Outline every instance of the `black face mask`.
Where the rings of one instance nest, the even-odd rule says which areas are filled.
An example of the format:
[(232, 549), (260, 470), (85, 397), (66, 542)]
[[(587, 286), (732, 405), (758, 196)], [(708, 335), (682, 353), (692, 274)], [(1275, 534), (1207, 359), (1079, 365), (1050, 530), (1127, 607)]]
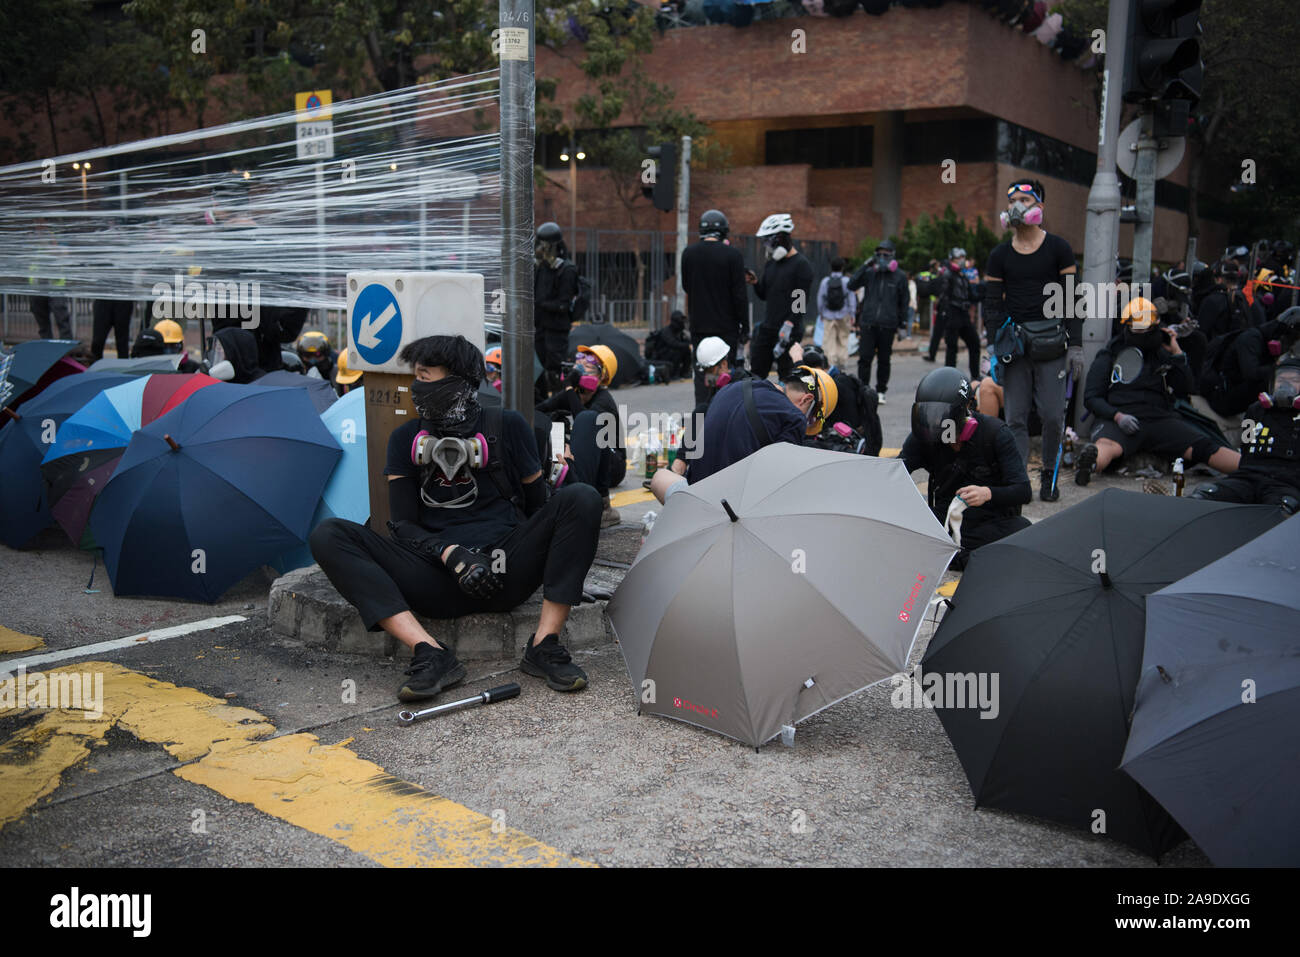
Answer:
[(1163, 339), (1162, 333), (1157, 326), (1147, 331), (1141, 332), (1134, 332), (1130, 330), (1125, 330), (1124, 337), (1125, 344), (1141, 350), (1145, 353), (1152, 353), (1162, 345)]
[(429, 431), (439, 434), (468, 434), (467, 430), (476, 424), (480, 408), (477, 400), (475, 387), (464, 378), (457, 376), (447, 376), (435, 382), (414, 381), (411, 387), (413, 402), (419, 415), (429, 424)]

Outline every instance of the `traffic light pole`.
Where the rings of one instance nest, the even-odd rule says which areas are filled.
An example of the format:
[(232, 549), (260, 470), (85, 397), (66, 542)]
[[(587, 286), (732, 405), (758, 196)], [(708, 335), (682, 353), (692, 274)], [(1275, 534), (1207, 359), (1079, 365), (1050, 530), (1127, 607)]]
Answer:
[[(1083, 280), (1096, 290), (1101, 284), (1114, 282), (1118, 248), (1121, 195), (1116, 168), (1117, 146), (1128, 39), (1127, 34), (1132, 0), (1110, 0), (1105, 38), (1105, 56), (1097, 167), (1087, 201)], [(1109, 337), (1111, 316), (1086, 316), (1083, 323), (1085, 370), (1090, 365)], [(1084, 435), (1082, 417), (1086, 410), (1082, 402), (1076, 402), (1075, 429)]]
[(1137, 219), (1134, 229), (1134, 244), (1132, 260), (1132, 283), (1143, 284), (1150, 282), (1151, 258), (1154, 227), (1156, 164), (1159, 143), (1154, 133), (1154, 111), (1148, 108), (1141, 115), (1141, 131), (1138, 138), (1134, 178), (1136, 182), (1136, 213)]
[(505, 311), (503, 326), (503, 396), (505, 408), (519, 412), (529, 424), (533, 421), (534, 404), (533, 381), (533, 163), (535, 140), (535, 77), (534, 0), (501, 0), (499, 11), (500, 41), (500, 96), (502, 260), (502, 283)]
[(688, 242), (690, 179), (691, 137), (683, 135), (681, 147), (680, 186), (677, 199), (676, 273), (675, 309), (685, 312), (685, 299), (682, 276), (682, 256)]

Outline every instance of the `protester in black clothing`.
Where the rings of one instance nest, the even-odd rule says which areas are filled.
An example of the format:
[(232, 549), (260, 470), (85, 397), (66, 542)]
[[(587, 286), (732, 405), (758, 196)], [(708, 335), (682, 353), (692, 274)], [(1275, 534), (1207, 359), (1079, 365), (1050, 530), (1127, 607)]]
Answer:
[(544, 369), (544, 382), (538, 386), (538, 401), (563, 389), (562, 366), (569, 354), (569, 333), (572, 321), (572, 304), (578, 292), (578, 277), (576, 265), (567, 259), (568, 251), (563, 241), (561, 230), (555, 222), (546, 222), (537, 228), (535, 242), (534, 322), (535, 352)]
[(1191, 497), (1247, 504), (1277, 505), (1293, 516), (1300, 508), (1300, 404), (1300, 358), (1288, 356), (1276, 365), (1270, 385), (1247, 409), (1243, 425), (1243, 451), (1239, 468), (1232, 474), (1196, 490)]
[[(690, 245), (683, 251), (681, 264), (683, 289), (687, 298), (687, 314), (689, 318), (690, 340), (697, 345), (708, 337), (717, 337), (727, 343), (731, 350), (730, 362), (734, 365), (741, 347), (750, 337), (749, 302), (745, 287), (747, 270), (741, 252), (728, 244), (729, 222), (720, 210), (708, 210), (701, 217), (699, 227), (700, 241)], [(695, 400), (698, 405), (707, 400), (707, 390), (698, 371), (695, 377)]]
[(999, 365), (1007, 418), (1023, 461), (1029, 461), (1029, 413), (1035, 406), (1042, 421), (1042, 463), (1039, 494), (1042, 501), (1055, 501), (1060, 497), (1052, 478), (1064, 424), (1066, 380), (1083, 378), (1082, 318), (1051, 318), (1047, 304), (1064, 281), (1062, 277), (1077, 271), (1069, 242), (1042, 229), (1044, 190), (1037, 180), (1016, 180), (1008, 187), (1008, 210), (1003, 214), (1004, 225), (1014, 228), (1013, 240), (993, 248), (986, 267), (985, 324), (991, 343), (995, 342), (1008, 316), (1029, 344), (1025, 353)]
[(890, 375), (890, 362), (895, 335), (906, 326), (909, 300), (908, 277), (897, 263), (895, 245), (889, 240), (884, 240), (877, 247), (874, 255), (855, 272), (848, 285), (851, 291), (863, 289), (864, 293), (854, 326), (859, 335), (858, 379), (865, 385), (870, 385), (873, 360), (878, 359), (876, 390), (881, 404), (885, 404)]
[[(752, 272), (747, 272), (746, 281), (754, 285), (755, 294), (767, 304), (764, 322), (753, 332), (750, 365), (757, 378), (766, 379), (775, 360), (779, 377), (785, 379), (795, 365), (789, 355), (789, 344), (803, 340), (805, 319), (815, 304), (812, 299), (815, 275), (807, 258), (792, 243), (793, 222), (789, 214), (773, 214), (764, 220), (756, 235), (764, 240), (767, 258), (761, 280)], [(791, 325), (786, 338), (782, 344), (782, 331), (787, 322)]]
[(93, 303), (93, 326), (91, 348), (91, 354), (96, 361), (103, 358), (104, 349), (110, 329), (114, 334), (116, 351), (119, 358), (127, 358), (130, 353), (130, 322), (135, 303), (129, 300), (95, 299)]
[(1187, 398), (1193, 385), (1187, 361), (1174, 330), (1159, 327), (1153, 310), (1129, 311), (1130, 321), (1122, 336), (1114, 338), (1097, 354), (1086, 379), (1085, 405), (1096, 416), (1091, 441), (1076, 456), (1076, 485), (1088, 485), (1094, 472), (1101, 473), (1115, 460), (1146, 450), (1172, 458), (1183, 458), (1187, 467), (1201, 462), (1226, 473), (1236, 470), (1240, 455), (1216, 439), (1211, 439), (1180, 416), (1174, 408), (1174, 398)]
[(326, 381), (332, 381), (338, 355), (332, 348), (329, 338), (320, 331), (312, 330), (302, 334), (296, 344), (295, 350), (304, 367), (304, 374), (310, 374), (310, 370), (315, 369), (318, 375)]
[(622, 429), (618, 406), (608, 387), (617, 371), (617, 360), (611, 349), (603, 345), (589, 346), (579, 345), (566, 388), (536, 406), (537, 411), (567, 422), (568, 446), (564, 455), (572, 464), (574, 481), (591, 485), (600, 493), (603, 502), (602, 527), (620, 524), (620, 515), (610, 502), (610, 489), (621, 484), (626, 475), (626, 450), (622, 443)]
[(649, 334), (645, 342), (644, 354), (647, 361), (656, 365), (656, 379), (684, 378), (691, 373), (691, 342), (685, 331), (686, 317), (682, 312), (674, 310), (671, 315), (668, 325)]
[(1300, 339), (1300, 307), (1292, 307), (1277, 319), (1242, 331), (1227, 344), (1217, 372), (1209, 370), (1201, 381), (1202, 393), (1213, 410), (1221, 416), (1232, 417), (1242, 414), (1261, 392), (1266, 392), (1278, 359), (1290, 352)]
[(248, 384), (262, 377), (267, 372), (258, 365), (257, 340), (251, 331), (236, 327), (226, 326), (215, 333), (209, 373), (214, 378), (238, 384)]
[[(919, 384), (911, 416), (912, 427), (900, 453), (909, 474), (923, 468), (928, 474), (927, 495), (929, 507), (941, 523), (958, 525), (961, 549), (951, 567), (963, 570), (972, 550), (1028, 527), (1030, 522), (1020, 515), (1021, 507), (1032, 500), (1032, 488), (1012, 432), (1002, 420), (974, 412), (974, 392), (968, 379), (956, 368), (943, 368), (930, 371)], [(959, 499), (964, 508), (954, 509), (954, 499)]]
[(864, 454), (878, 455), (883, 443), (883, 435), (878, 413), (878, 396), (870, 386), (865, 386), (853, 375), (840, 370), (838, 366), (830, 364), (825, 354), (819, 347), (809, 346), (799, 355), (792, 349), (792, 357), (806, 367), (827, 371), (836, 387), (837, 399), (833, 412), (827, 416), (822, 435), (829, 435), (837, 423), (843, 423), (864, 439)]
[(949, 252), (949, 260), (938, 278), (937, 309), (945, 315), (945, 366), (956, 367), (959, 340), (965, 343), (968, 353), (971, 381), (979, 378), (980, 341), (972, 319), (973, 293), (963, 267), (966, 260), (965, 250), (956, 246)]
[[(413, 660), (398, 694), (403, 702), (430, 698), (464, 679), (466, 672), (454, 653), (430, 636), (412, 613), (444, 619), (475, 613), (509, 611), (543, 587), (543, 604), (538, 627), (524, 653), (521, 670), (544, 679), (554, 690), (575, 691), (586, 686), (587, 677), (557, 640), (572, 607), (582, 600), (584, 578), (593, 560), (599, 535), (600, 497), (585, 483), (563, 487), (549, 498), (531, 429), (517, 412), (481, 409), (475, 396), (485, 369), (481, 352), (461, 336), (429, 336), (406, 345), (399, 356), (415, 370), (410, 394), (419, 418), (395, 429), (389, 441), (386, 467), (391, 515), (390, 538), (343, 519), (327, 519), (313, 530), (310, 540), (312, 554), (340, 593), (357, 608), (367, 631), (382, 629), (413, 650)], [(491, 446), (487, 462), (480, 468), (471, 457), (483, 437)]]
[(1212, 271), (1214, 286), (1203, 298), (1196, 316), (1200, 329), (1211, 342), (1218, 336), (1249, 327), (1250, 323), (1249, 311), (1250, 305), (1240, 287), (1240, 272), (1234, 263), (1221, 261), (1214, 266)]

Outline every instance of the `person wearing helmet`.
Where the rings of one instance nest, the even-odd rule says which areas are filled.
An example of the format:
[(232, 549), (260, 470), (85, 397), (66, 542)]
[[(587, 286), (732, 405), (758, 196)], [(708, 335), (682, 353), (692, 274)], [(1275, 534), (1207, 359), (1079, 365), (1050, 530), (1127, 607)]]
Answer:
[(482, 352), (462, 336), (434, 335), (404, 345), (397, 358), (414, 369), (410, 392), (415, 418), (392, 431), (385, 465), (391, 518), (388, 537), (356, 522), (327, 518), (310, 533), (311, 553), (340, 594), (356, 607), (367, 631), (383, 630), (412, 650), (412, 660), (397, 694), (402, 701), (429, 699), (465, 679), (467, 672), (454, 653), (429, 634), (415, 614), (441, 619), (516, 609), (541, 587), (543, 600), (538, 625), (524, 653), (521, 669), (559, 691), (578, 691), (587, 685), (587, 676), (558, 641), (572, 607), (582, 601), (584, 580), (594, 559), (599, 535), (600, 497), (591, 487), (574, 482), (549, 495), (532, 430), (517, 411), (481, 407), (476, 398), (484, 367)]
[(1117, 459), (1145, 451), (1183, 460), (1187, 466), (1204, 462), (1224, 473), (1236, 470), (1240, 456), (1221, 441), (1208, 437), (1180, 416), (1174, 407), (1174, 398), (1188, 398), (1193, 385), (1187, 358), (1179, 344), (1176, 330), (1160, 328), (1156, 308), (1148, 299), (1131, 299), (1122, 312), (1125, 330), (1102, 347), (1087, 374), (1084, 403), (1095, 418), (1090, 442), (1077, 454), (1075, 482), (1083, 486)]
[(896, 335), (906, 326), (909, 295), (907, 274), (898, 265), (894, 243), (886, 238), (878, 244), (874, 256), (860, 267), (849, 281), (848, 288), (854, 292), (862, 290), (863, 295), (854, 326), (859, 335), (858, 378), (865, 385), (870, 385), (873, 360), (878, 359), (876, 389), (881, 405), (886, 402), (891, 369), (891, 354)]
[(485, 381), (500, 394), (503, 389), (502, 369), (503, 363), (503, 351), (501, 346), (495, 346), (486, 351), (485, 358), (486, 376)]
[(1212, 343), (1215, 338), (1250, 327), (1249, 305), (1241, 288), (1243, 273), (1232, 260), (1221, 260), (1212, 267), (1213, 289), (1204, 296), (1196, 316), (1200, 328)]
[(667, 381), (671, 378), (683, 378), (691, 373), (691, 344), (686, 332), (686, 315), (678, 310), (673, 310), (668, 325), (649, 334), (646, 340), (644, 351), (646, 361), (656, 365), (656, 381)]
[(1063, 277), (1077, 272), (1073, 251), (1066, 240), (1042, 229), (1045, 195), (1041, 182), (1019, 178), (1011, 183), (1007, 191), (1008, 209), (1002, 215), (1003, 226), (1014, 229), (1012, 241), (999, 244), (990, 254), (985, 272), (985, 322), (990, 342), (996, 343), (1009, 321), (1017, 339), (1028, 342), (1021, 355), (1010, 354), (1009, 361), (999, 363), (999, 375), (1004, 394), (1008, 425), (1014, 434), (1022, 459), (1029, 462), (1029, 414), (1035, 406), (1042, 421), (1040, 498), (1045, 501), (1057, 500), (1053, 477), (1064, 426), (1067, 379), (1077, 380), (1083, 377), (1082, 318), (1051, 318), (1048, 303), (1065, 281)]
[(356, 387), (363, 376), (362, 370), (349, 370), (349, 350), (345, 348), (338, 353), (333, 382), (337, 395), (342, 396)]
[(174, 320), (165, 319), (156, 323), (150, 331), (157, 335), (158, 340), (148, 339), (142, 347), (141, 340), (145, 340), (145, 332), (141, 333), (132, 351), (132, 357), (136, 357), (136, 349), (141, 347), (146, 350), (153, 349), (151, 342), (161, 341), (161, 351), (141, 351), (139, 355), (170, 355), (181, 354), (182, 358), (178, 364), (177, 371), (183, 373), (192, 373), (202, 371), (201, 365), (192, 360), (184, 348), (182, 327)]
[(563, 455), (573, 470), (574, 480), (590, 485), (600, 493), (603, 505), (601, 528), (619, 524), (621, 515), (610, 503), (610, 489), (619, 486), (626, 476), (627, 460), (618, 405), (608, 387), (617, 372), (617, 358), (609, 346), (578, 346), (566, 388), (537, 405), (537, 411), (550, 416), (552, 420), (565, 422), (568, 439)]
[[(720, 210), (708, 210), (700, 217), (698, 242), (688, 245), (681, 255), (682, 283), (685, 294), (691, 342), (698, 344), (710, 337), (721, 339), (732, 350), (728, 361), (734, 366), (741, 346), (749, 340), (749, 302), (746, 290), (746, 268), (742, 252), (728, 244), (729, 222)], [(696, 405), (707, 403), (709, 390), (697, 369), (694, 385)]]
[(304, 374), (311, 375), (330, 381), (333, 375), (337, 356), (331, 346), (329, 338), (321, 331), (312, 330), (303, 333), (297, 342), (295, 350), (304, 367)]
[[(695, 406), (694, 413), (698, 418), (705, 415), (714, 398), (720, 390), (732, 382), (751, 377), (751, 373), (742, 366), (733, 366), (732, 362), (734, 354), (730, 345), (719, 337), (706, 337), (699, 345), (696, 351), (696, 378), (704, 382), (706, 389), (705, 398)], [(682, 475), (684, 474), (685, 462), (679, 457), (676, 461), (681, 464)]]
[(878, 413), (878, 396), (869, 386), (865, 386), (853, 375), (842, 371), (838, 366), (830, 364), (824, 352), (816, 346), (811, 346), (798, 351), (799, 347), (792, 348), (791, 354), (795, 361), (809, 367), (826, 371), (834, 383), (838, 396), (833, 412), (827, 416), (823, 436), (838, 423), (843, 423), (866, 439), (864, 450), (868, 455), (878, 455), (884, 440)]
[(1268, 385), (1246, 409), (1243, 421), (1243, 451), (1239, 468), (1231, 474), (1194, 490), (1191, 497), (1219, 501), (1280, 506), (1288, 515), (1294, 515), (1300, 508), (1300, 357), (1289, 354), (1279, 360), (1272, 370)]
[(544, 369), (543, 381), (539, 386), (539, 400), (560, 391), (563, 387), (562, 366), (569, 353), (569, 333), (572, 322), (572, 306), (579, 289), (577, 266), (568, 259), (568, 252), (559, 226), (553, 222), (545, 222), (537, 228), (535, 238), (534, 324), (535, 334), (535, 351)]
[(1201, 392), (1216, 414), (1230, 418), (1240, 416), (1259, 394), (1268, 392), (1275, 366), (1283, 356), (1290, 355), (1300, 341), (1300, 307), (1291, 307), (1277, 319), (1242, 331), (1234, 337), (1228, 338), (1220, 361), (1201, 378)]
[(975, 391), (966, 376), (953, 366), (931, 370), (919, 383), (911, 412), (911, 430), (899, 454), (910, 474), (921, 469), (928, 473), (927, 496), (929, 506), (939, 522), (958, 527), (960, 551), (951, 565), (956, 571), (964, 568), (972, 550), (1028, 527), (1030, 523), (1019, 513), (1032, 499), (1031, 483), (1011, 429), (1001, 420), (975, 411)]
[(755, 330), (751, 344), (751, 367), (756, 377), (766, 380), (775, 359), (779, 379), (787, 378), (794, 364), (788, 352), (789, 344), (802, 341), (808, 311), (812, 303), (814, 276), (812, 266), (792, 243), (794, 224), (789, 214), (779, 213), (766, 217), (756, 234), (764, 243), (767, 258), (761, 279), (751, 272), (745, 278), (753, 284), (755, 295), (766, 303), (766, 314), (762, 324)]

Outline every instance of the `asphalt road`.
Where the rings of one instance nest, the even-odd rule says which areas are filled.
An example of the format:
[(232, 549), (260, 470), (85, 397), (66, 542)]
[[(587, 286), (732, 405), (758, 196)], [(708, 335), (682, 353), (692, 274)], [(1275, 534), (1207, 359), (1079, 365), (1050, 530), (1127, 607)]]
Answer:
[[(107, 683), (104, 718), (88, 723), (72, 712), (0, 710), (0, 862), (20, 866), (370, 866), (417, 863), (654, 865), (838, 865), (1152, 866), (1155, 862), (1103, 837), (1010, 813), (975, 809), (963, 771), (934, 712), (891, 707), (889, 685), (875, 686), (801, 723), (791, 748), (773, 741), (759, 752), (701, 729), (653, 717), (642, 717), (616, 644), (577, 655), (592, 684), (578, 695), (560, 695), (517, 670), (517, 661), (472, 665), (464, 695), (513, 679), (524, 686), (518, 699), (403, 727), (396, 723), (402, 664), (387, 659), (323, 653), (274, 636), (264, 624), (270, 573), (249, 576), (216, 605), (114, 598), (101, 565), (87, 594), (93, 560), (50, 530), (28, 551), (0, 550), (0, 637), (13, 649), (24, 635), (42, 638), (44, 646), (0, 655), (0, 670), (22, 659), (229, 614), (245, 621), (42, 666), (101, 672)], [(881, 409), (887, 448), (902, 445), (916, 382), (932, 366), (905, 352), (897, 355), (889, 405)], [(691, 406), (690, 382), (623, 390), (617, 397), (632, 411), (682, 410)], [(1026, 515), (1039, 519), (1107, 486), (1141, 488), (1134, 479), (1120, 476), (1098, 479), (1085, 491), (1064, 480), (1061, 503), (1029, 505)], [(1207, 865), (1200, 850), (1187, 841), (1164, 859), (1166, 866)], [(622, 506), (624, 524), (638, 523), (649, 503)], [(934, 628), (928, 621), (912, 654), (918, 661)], [(639, 490), (641, 476), (629, 476), (622, 491)]]

